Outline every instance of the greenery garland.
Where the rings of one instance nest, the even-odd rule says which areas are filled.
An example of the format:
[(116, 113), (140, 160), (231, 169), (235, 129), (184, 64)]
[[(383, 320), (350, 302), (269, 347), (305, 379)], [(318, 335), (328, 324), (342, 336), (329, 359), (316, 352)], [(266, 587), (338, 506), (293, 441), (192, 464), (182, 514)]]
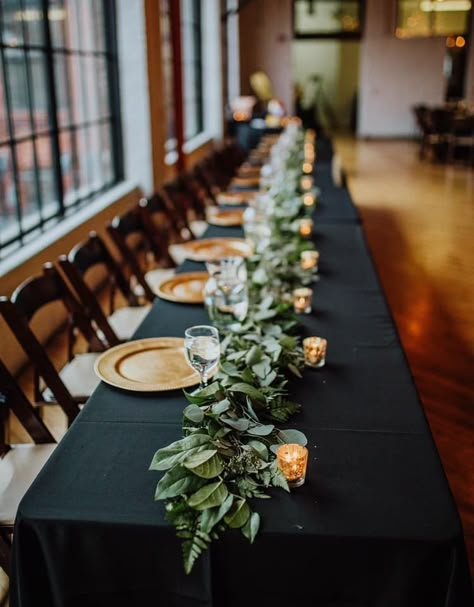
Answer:
[(299, 219), (312, 212), (302, 204), (297, 185), (299, 173), (294, 167), (301, 166), (301, 138), (297, 149), (288, 157), (279, 190), (274, 197), (277, 206), (272, 218), (272, 237), (268, 247), (248, 260), (250, 306), (246, 321), (236, 330), (223, 333), (220, 368), (212, 383), (204, 388), (191, 393), (184, 392), (189, 404), (183, 411), (183, 438), (156, 452), (149, 470), (166, 471), (156, 487), (155, 499), (166, 501), (166, 519), (176, 527), (177, 536), (181, 538), (185, 572), (189, 573), (200, 554), (228, 528), (240, 528), (244, 536), (252, 543), (260, 527), (260, 515), (251, 509), (250, 500), (269, 498), (268, 488), (277, 487), (289, 491), (287, 482), (277, 465), (275, 451), (281, 443), (307, 444), (306, 436), (298, 430), (280, 429), (274, 424), (287, 422), (301, 407), (288, 398), (287, 382), (289, 374), (300, 377), (304, 359), (300, 341), (296, 333), (297, 321), (289, 295), (294, 287), (312, 282), (312, 271), (300, 267), (300, 252), (313, 246), (299, 235)]

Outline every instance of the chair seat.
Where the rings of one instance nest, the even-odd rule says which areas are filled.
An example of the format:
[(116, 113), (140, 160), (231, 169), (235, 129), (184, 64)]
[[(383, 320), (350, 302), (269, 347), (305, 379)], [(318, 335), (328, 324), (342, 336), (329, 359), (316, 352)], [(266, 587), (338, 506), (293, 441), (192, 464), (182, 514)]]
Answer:
[(200, 238), (204, 233), (208, 227), (208, 223), (206, 221), (202, 220), (194, 220), (190, 222), (190, 226), (193, 233), (196, 238)]
[[(94, 365), (96, 360), (101, 353), (84, 353), (75, 355), (73, 360), (66, 364), (61, 370), (59, 374), (63, 382), (76, 402), (81, 402), (86, 401), (98, 385), (100, 381), (94, 370)], [(55, 397), (49, 388), (46, 388), (42, 394), (46, 402), (55, 402)]]
[(56, 443), (38, 445), (30, 444), (12, 445), (12, 447), (0, 461), (0, 525), (13, 525), (20, 501), (56, 447)]
[(129, 306), (120, 308), (114, 311), (113, 314), (108, 317), (108, 321), (118, 338), (122, 341), (130, 339), (147, 314), (151, 306), (143, 306)]

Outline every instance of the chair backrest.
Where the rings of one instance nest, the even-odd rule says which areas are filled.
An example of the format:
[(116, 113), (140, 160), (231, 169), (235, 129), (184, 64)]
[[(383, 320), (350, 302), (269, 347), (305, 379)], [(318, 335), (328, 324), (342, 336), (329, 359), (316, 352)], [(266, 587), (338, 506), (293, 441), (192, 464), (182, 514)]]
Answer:
[(183, 242), (183, 238), (180, 233), (179, 226), (179, 221), (175, 218), (171, 203), (160, 193), (156, 192), (149, 198), (141, 198), (138, 204), (143, 226), (147, 233), (150, 239), (155, 241), (156, 246), (160, 249), (162, 258), (165, 264), (170, 267), (174, 267), (176, 265), (169, 252), (169, 245)]
[(41, 400), (40, 377), (44, 381), (71, 422), (79, 412), (79, 407), (65, 386), (41, 342), (33, 331), (30, 325), (33, 318), (39, 310), (48, 304), (55, 302), (61, 302), (65, 308), (68, 333), (68, 356), (70, 360), (73, 356), (73, 351), (78, 331), (82, 334), (91, 349), (105, 349), (94, 330), (90, 320), (58, 271), (50, 262), (43, 266), (43, 274), (28, 279), (17, 288), (10, 299), (4, 296), (0, 297), (0, 313), (16, 338), (35, 370), (35, 400)]
[(427, 118), (428, 126), (430, 133), (435, 134), (446, 134), (450, 131), (453, 118), (454, 114), (453, 110), (442, 108), (436, 108), (432, 109), (429, 109)]
[(177, 217), (179, 229), (181, 234), (188, 234), (191, 239), (193, 236), (189, 221), (191, 220), (189, 216), (192, 206), (192, 202), (181, 181), (177, 176), (175, 179), (167, 182), (163, 185), (163, 189), (173, 207), (176, 218)]
[(26, 396), (11, 373), (0, 358), (0, 457), (10, 448), (6, 440), (6, 427), (9, 417), (9, 411), (13, 412), (20, 423), (29, 434), (34, 443), (39, 444), (44, 444), (56, 442), (54, 438), (42, 420), (38, 412)]
[[(109, 346), (117, 345), (120, 341), (107, 319), (107, 315), (112, 313), (115, 308), (115, 297), (117, 287), (130, 306), (138, 305), (138, 299), (132, 290), (128, 281), (102, 239), (95, 232), (91, 232), (87, 240), (76, 245), (67, 256), (63, 255), (58, 259), (58, 264), (76, 293), (88, 317), (92, 319), (104, 335)], [(104, 312), (93, 288), (86, 280), (88, 274), (102, 267), (104, 277), (99, 286), (108, 289), (108, 311)]]
[(138, 283), (142, 288), (146, 298), (149, 302), (154, 300), (155, 296), (145, 277), (146, 272), (162, 262), (161, 251), (154, 240), (150, 238), (147, 231), (144, 226), (140, 209), (138, 205), (125, 213), (114, 218), (107, 226), (107, 231), (119, 251), (123, 261), (128, 267)]

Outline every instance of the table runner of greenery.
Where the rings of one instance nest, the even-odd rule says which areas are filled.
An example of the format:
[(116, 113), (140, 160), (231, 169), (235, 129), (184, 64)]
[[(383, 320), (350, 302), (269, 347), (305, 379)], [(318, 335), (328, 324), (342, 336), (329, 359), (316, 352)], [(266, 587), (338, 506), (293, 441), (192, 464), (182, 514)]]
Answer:
[(298, 323), (291, 300), (291, 289), (312, 282), (312, 271), (300, 267), (300, 252), (314, 247), (299, 235), (299, 220), (312, 211), (302, 204), (299, 186), (303, 157), (304, 134), (300, 129), (295, 135), (290, 149), (284, 152), (284, 162), (269, 192), (275, 204), (271, 217), (272, 235), (269, 245), (248, 260), (250, 308), (246, 320), (235, 330), (223, 333), (220, 368), (212, 383), (191, 393), (184, 392), (189, 404), (183, 411), (183, 438), (157, 451), (150, 465), (150, 470), (166, 471), (156, 487), (155, 499), (166, 501), (166, 519), (175, 526), (182, 545), (185, 572), (189, 573), (200, 554), (228, 528), (240, 528), (244, 536), (252, 543), (260, 527), (260, 517), (249, 500), (269, 498), (268, 489), (273, 486), (289, 491), (287, 481), (278, 468), (275, 453), (278, 444), (287, 443), (307, 444), (306, 438), (301, 431), (277, 428), (277, 423), (286, 423), (301, 407), (289, 398), (287, 384), (289, 373), (300, 377), (304, 360), (298, 332)]

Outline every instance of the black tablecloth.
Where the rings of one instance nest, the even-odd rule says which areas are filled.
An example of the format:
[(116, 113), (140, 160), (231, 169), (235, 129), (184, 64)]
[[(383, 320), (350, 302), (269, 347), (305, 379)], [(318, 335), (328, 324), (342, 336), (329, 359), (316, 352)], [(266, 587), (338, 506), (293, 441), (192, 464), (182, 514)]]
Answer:
[[(318, 334), (328, 338), (327, 366), (318, 370), (305, 370), (303, 380), (290, 381), (291, 396), (302, 403), (305, 409), (289, 425), (303, 429), (309, 440), (310, 458), (306, 485), (288, 494), (273, 489), (271, 499), (253, 505), (262, 515), (262, 529), (252, 546), (237, 531), (228, 531), (197, 563), (191, 575), (185, 576), (176, 531), (165, 522), (163, 504), (152, 501), (159, 474), (147, 471), (154, 451), (181, 437), (182, 410), (187, 404), (180, 390), (166, 393), (129, 393), (101, 383), (21, 503), (16, 523), (11, 599), (12, 607), (88, 607), (173, 606), (228, 607), (266, 605), (277, 607), (468, 607), (471, 603), (469, 576), (459, 519), (389, 312), (358, 223), (326, 224), (317, 221), (313, 236), (321, 255), (319, 280), (314, 283), (313, 313), (301, 317), (303, 335)], [(187, 326), (207, 321), (203, 307), (157, 300), (134, 337), (181, 336)], [(211, 228), (206, 236), (242, 234), (239, 229)], [(194, 269), (202, 265), (186, 261), (181, 270)]]

